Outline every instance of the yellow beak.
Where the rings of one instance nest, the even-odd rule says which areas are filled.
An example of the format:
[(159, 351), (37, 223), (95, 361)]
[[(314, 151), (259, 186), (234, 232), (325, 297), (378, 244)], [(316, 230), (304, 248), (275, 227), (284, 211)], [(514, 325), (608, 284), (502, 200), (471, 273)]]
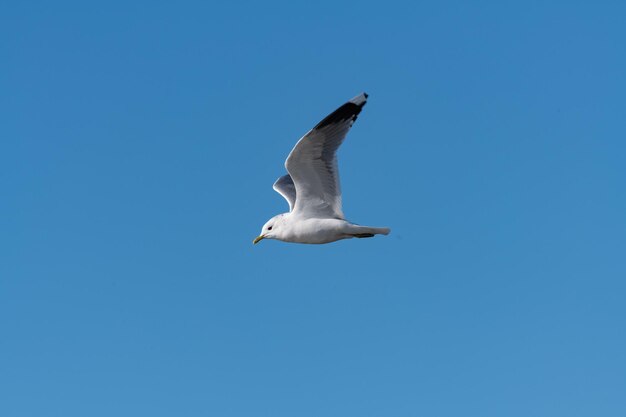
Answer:
[(265, 238), (263, 235), (261, 235), (257, 237), (253, 240), (253, 244), (256, 244)]

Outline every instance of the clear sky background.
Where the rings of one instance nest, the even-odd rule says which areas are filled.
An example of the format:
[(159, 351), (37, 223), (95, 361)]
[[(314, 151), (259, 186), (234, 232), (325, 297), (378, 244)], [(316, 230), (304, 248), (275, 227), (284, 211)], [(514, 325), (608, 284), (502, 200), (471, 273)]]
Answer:
[[(5, 2), (0, 8), (0, 182), (0, 413), (3, 417), (218, 416), (338, 416), (623, 417), (626, 413), (626, 6), (621, 2), (336, 2), (102, 2)], [(264, 241), (254, 247), (251, 242), (267, 219), (288, 209), (284, 200), (270, 188), (297, 139), (332, 110), (364, 90), (371, 98), (340, 151), (345, 214), (352, 222), (393, 228), (390, 236), (313, 246)]]

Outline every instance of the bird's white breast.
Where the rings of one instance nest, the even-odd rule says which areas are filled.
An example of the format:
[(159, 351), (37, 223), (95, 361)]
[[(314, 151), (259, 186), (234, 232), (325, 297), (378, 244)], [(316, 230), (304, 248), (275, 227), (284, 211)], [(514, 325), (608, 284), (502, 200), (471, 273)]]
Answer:
[(334, 219), (296, 219), (292, 218), (286, 220), (283, 226), (284, 229), (280, 239), (289, 242), (300, 243), (319, 244), (328, 243), (347, 238), (347, 228), (350, 224), (344, 220)]

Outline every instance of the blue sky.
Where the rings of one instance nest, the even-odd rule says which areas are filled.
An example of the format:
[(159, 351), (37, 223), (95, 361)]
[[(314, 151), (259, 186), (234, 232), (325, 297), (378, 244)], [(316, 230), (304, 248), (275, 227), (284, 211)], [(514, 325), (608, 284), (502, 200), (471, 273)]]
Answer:
[[(174, 3), (112, 2), (7, 3), (1, 7), (0, 136), (0, 226), (0, 415), (7, 417), (88, 416), (508, 416), (622, 416), (626, 414), (626, 204), (625, 185), (626, 7), (618, 2), (479, 2), (405, 2)], [(392, 227), (392, 235), (312, 247), (265, 240), (254, 247), (251, 242), (266, 220), (288, 208), (271, 187), (295, 141), (329, 112), (363, 90), (371, 98), (340, 151), (345, 214), (353, 222)]]

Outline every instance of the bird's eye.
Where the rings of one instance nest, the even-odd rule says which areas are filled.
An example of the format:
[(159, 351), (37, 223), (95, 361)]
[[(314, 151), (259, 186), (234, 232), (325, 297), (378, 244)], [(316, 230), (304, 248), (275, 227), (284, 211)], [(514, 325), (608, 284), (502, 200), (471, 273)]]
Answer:
[(269, 225), (268, 230), (272, 230), (272, 226), (270, 226)]

